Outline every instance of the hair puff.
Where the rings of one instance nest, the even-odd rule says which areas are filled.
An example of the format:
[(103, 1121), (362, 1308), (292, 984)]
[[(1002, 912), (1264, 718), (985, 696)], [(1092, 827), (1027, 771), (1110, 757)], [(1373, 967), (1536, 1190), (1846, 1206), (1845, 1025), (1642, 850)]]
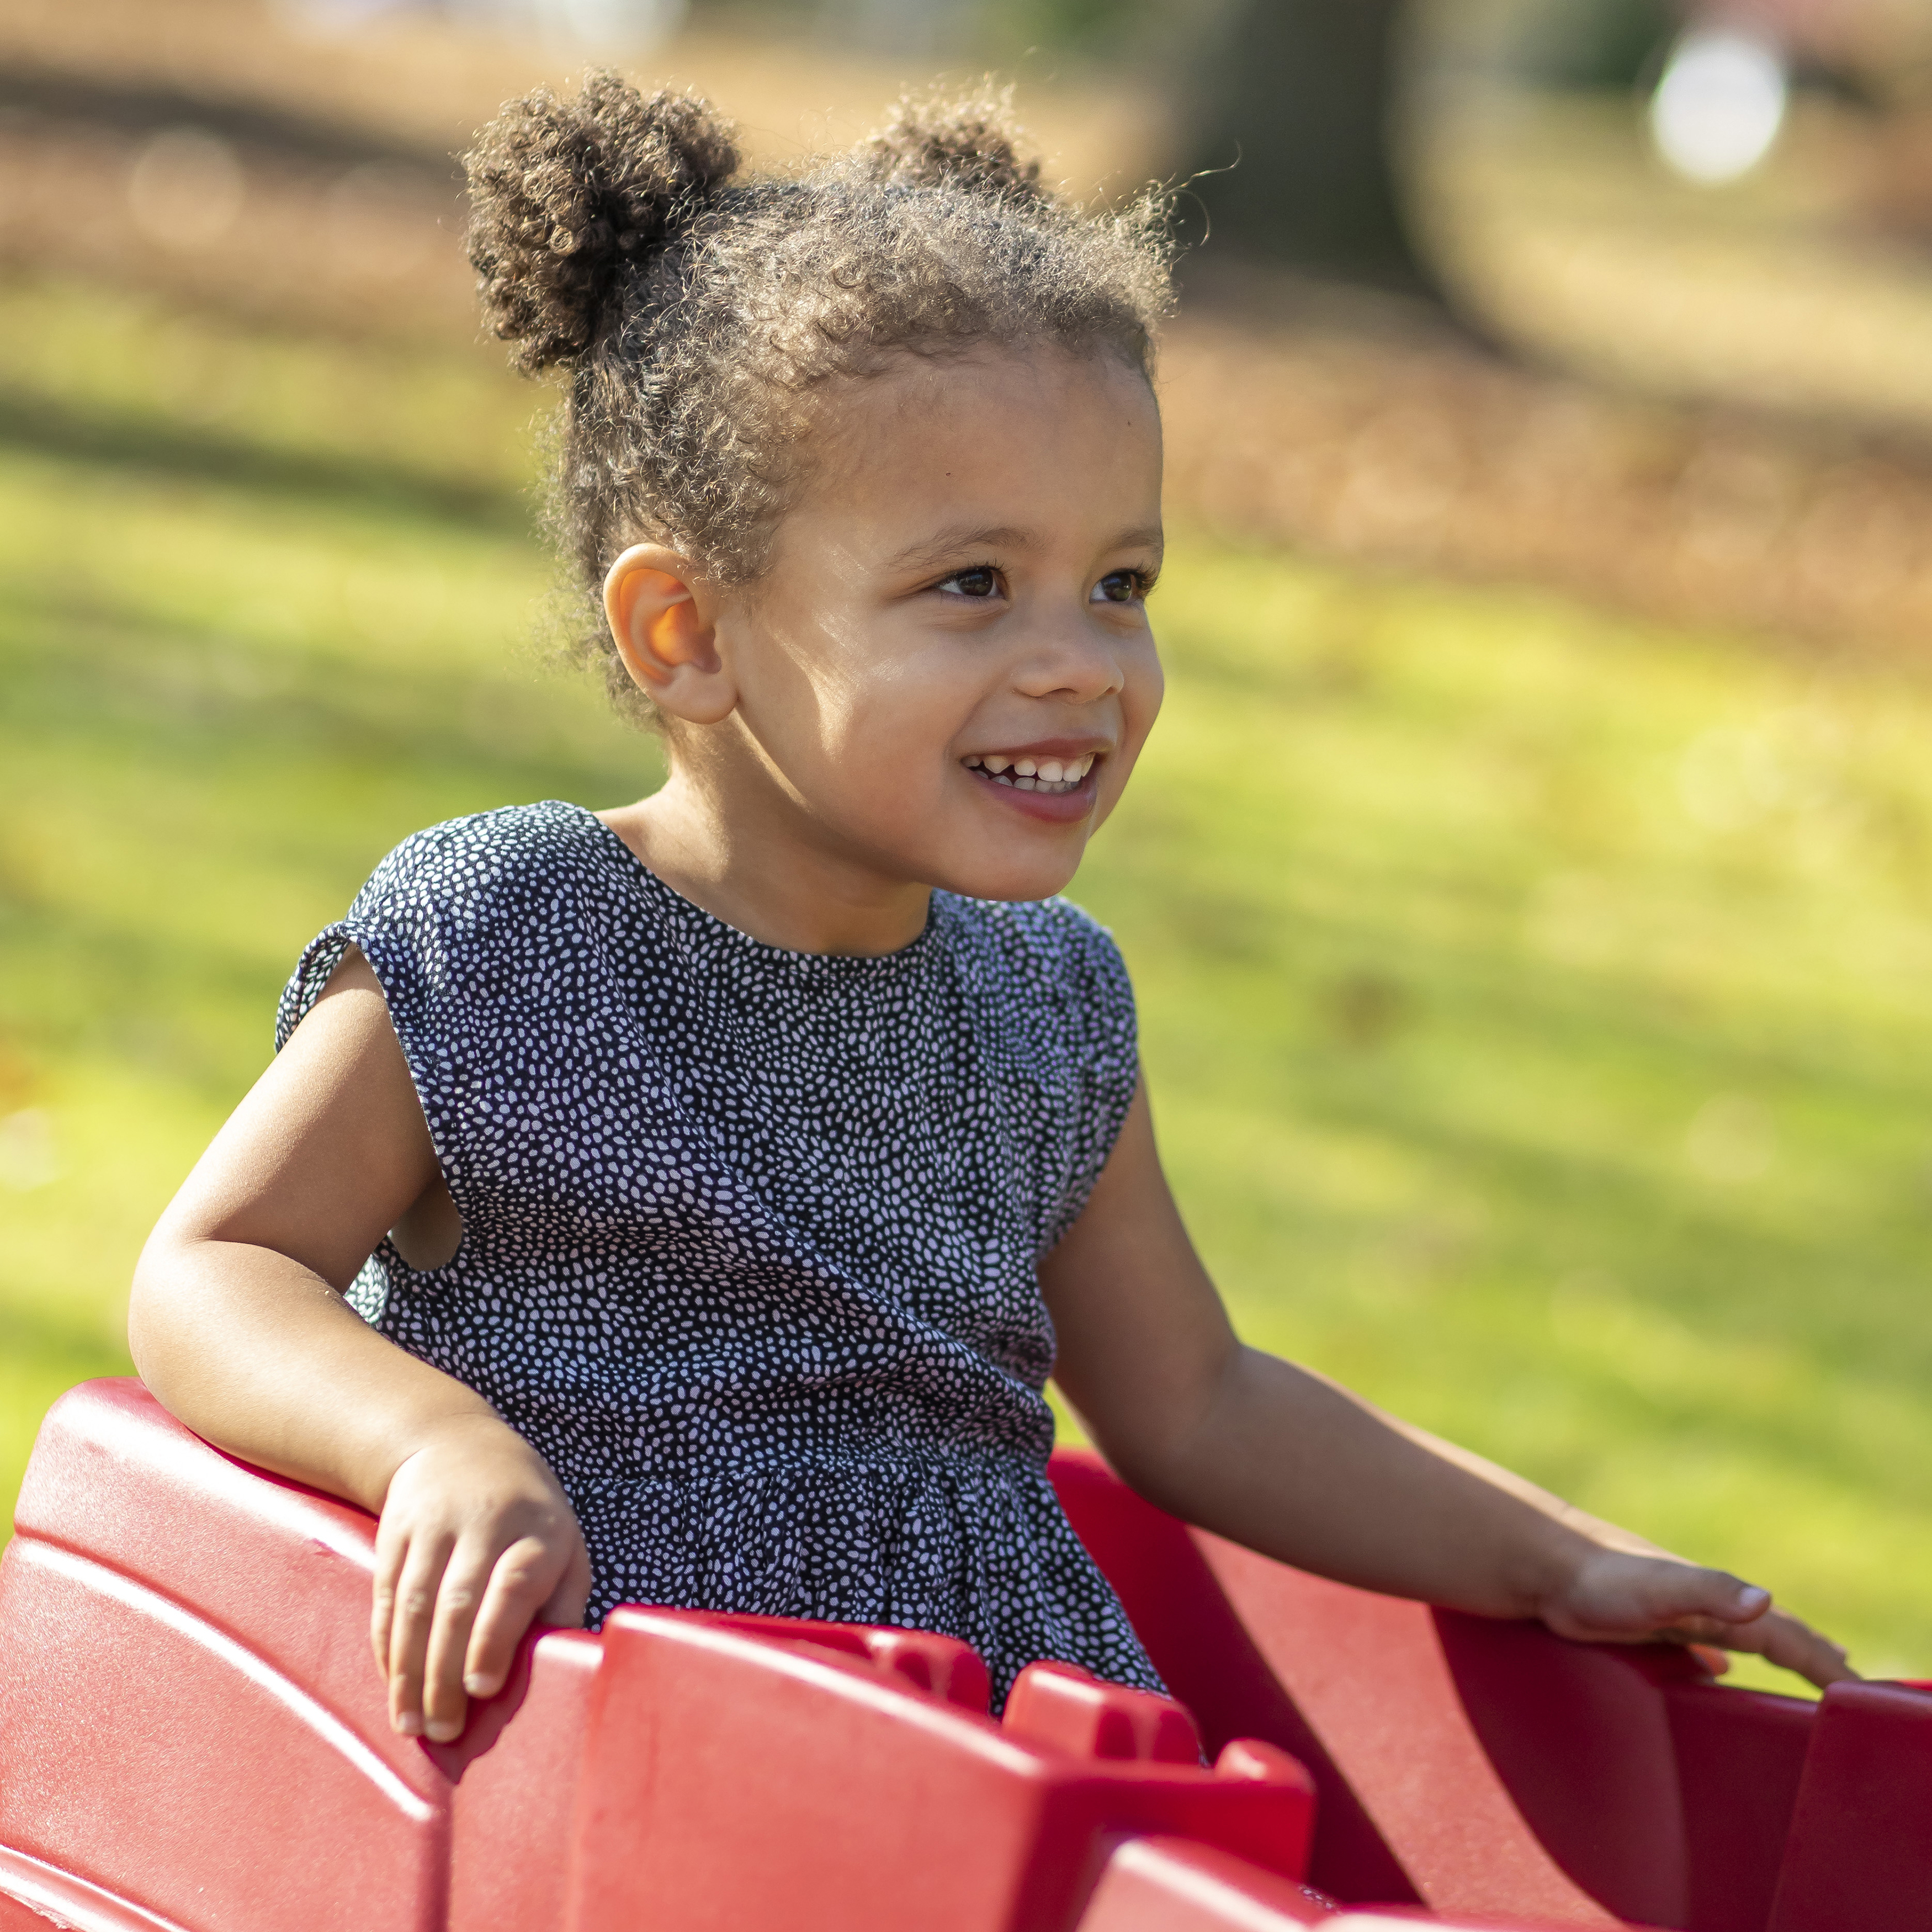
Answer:
[(1012, 91), (1009, 88), (958, 98), (939, 94), (903, 97), (890, 123), (868, 142), (866, 152), (880, 176), (922, 187), (950, 184), (1022, 202), (1044, 202), (1053, 199), (1040, 185), (1040, 162), (1036, 156), (1022, 158), (1018, 148), (1023, 136), (1012, 115)]
[(513, 344), (512, 361), (528, 373), (574, 360), (591, 345), (619, 288), (698, 213), (709, 191), (736, 170), (739, 159), (730, 130), (702, 100), (686, 94), (663, 91), (646, 98), (611, 73), (592, 72), (573, 103), (540, 89), (508, 107), (464, 158), (472, 202), (467, 252), (478, 275), (486, 321), (496, 336)]

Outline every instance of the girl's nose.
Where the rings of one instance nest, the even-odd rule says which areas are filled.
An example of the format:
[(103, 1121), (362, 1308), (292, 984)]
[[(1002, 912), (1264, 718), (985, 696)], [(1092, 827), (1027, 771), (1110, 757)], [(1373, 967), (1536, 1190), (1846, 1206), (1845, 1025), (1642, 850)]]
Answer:
[(1045, 626), (1031, 638), (1016, 669), (1016, 687), (1026, 696), (1090, 703), (1120, 692), (1126, 683), (1126, 668), (1120, 641), (1083, 624)]

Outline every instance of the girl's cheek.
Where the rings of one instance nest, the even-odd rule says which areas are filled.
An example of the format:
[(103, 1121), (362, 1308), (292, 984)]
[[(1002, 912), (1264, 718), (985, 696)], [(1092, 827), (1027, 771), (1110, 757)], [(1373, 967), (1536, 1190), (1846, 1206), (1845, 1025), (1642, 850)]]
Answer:
[(1150, 730), (1164, 701), (1165, 677), (1160, 660), (1150, 639), (1144, 661), (1130, 676), (1126, 689), (1124, 707), (1128, 736), (1136, 750)]

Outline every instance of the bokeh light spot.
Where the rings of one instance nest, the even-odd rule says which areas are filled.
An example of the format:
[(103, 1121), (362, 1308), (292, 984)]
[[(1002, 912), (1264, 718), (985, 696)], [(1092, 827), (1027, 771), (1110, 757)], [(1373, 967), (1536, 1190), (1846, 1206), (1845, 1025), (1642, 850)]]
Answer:
[(1688, 33), (1678, 41), (1652, 98), (1649, 114), (1652, 133), (1658, 152), (1675, 171), (1692, 181), (1714, 185), (1737, 179), (1758, 165), (1768, 154), (1783, 126), (1787, 105), (1789, 80), (1777, 48), (1756, 36), (1730, 30), (1698, 30)]

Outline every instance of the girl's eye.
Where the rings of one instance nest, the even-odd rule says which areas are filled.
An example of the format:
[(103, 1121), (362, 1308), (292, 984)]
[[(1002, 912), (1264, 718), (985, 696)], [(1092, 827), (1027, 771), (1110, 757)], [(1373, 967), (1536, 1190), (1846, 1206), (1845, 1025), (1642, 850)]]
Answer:
[(1147, 574), (1137, 569), (1124, 569), (1109, 573), (1100, 580), (1093, 594), (1093, 600), (1127, 604), (1144, 598), (1152, 586)]
[(1000, 589), (998, 572), (991, 566), (978, 566), (953, 574), (936, 586), (939, 590), (974, 598), (988, 598), (998, 596)]

